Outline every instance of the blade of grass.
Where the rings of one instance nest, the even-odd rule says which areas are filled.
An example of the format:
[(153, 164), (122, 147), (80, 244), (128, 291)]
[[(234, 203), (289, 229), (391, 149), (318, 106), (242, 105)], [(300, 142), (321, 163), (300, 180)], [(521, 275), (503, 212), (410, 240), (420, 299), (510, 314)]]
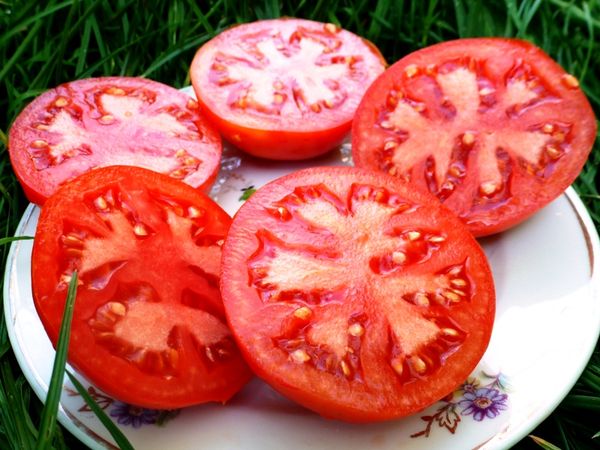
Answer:
[(17, 236), (15, 237), (10, 237), (0, 238), (0, 245), (4, 245), (10, 243), (14, 241), (25, 240), (30, 240), (34, 238), (30, 236)]
[(14, 449), (30, 449), (34, 447), (35, 441), (35, 436), (30, 432), (26, 422), (22, 417), (27, 415), (27, 408), (20, 405), (20, 393), (15, 381), (9, 361), (4, 360), (0, 365), (0, 404), (4, 406), (0, 410), (0, 422), (5, 430), (5, 434), (10, 437), (10, 446)]
[(11, 69), (28, 47), (33, 39), (37, 37), (38, 31), (41, 29), (42, 21), (36, 22), (18, 48), (14, 53), (12, 57), (5, 63), (0, 71), (0, 83), (5, 76)]
[(78, 277), (75, 271), (69, 284), (56, 352), (50, 383), (44, 407), (42, 412), (37, 444), (36, 445), (36, 450), (43, 450), (51, 447), (52, 438), (57, 424), (58, 409), (62, 390), (70, 336), (72, 318), (77, 288), (77, 283)]
[(121, 450), (134, 450), (134, 448), (126, 437), (114, 423), (106, 414), (103, 409), (99, 406), (89, 394), (81, 383), (67, 370), (66, 372), (71, 382), (90, 408), (95, 414), (109, 432)]
[(561, 450), (560, 448), (549, 442), (543, 439), (533, 435), (528, 436), (538, 445), (545, 450)]

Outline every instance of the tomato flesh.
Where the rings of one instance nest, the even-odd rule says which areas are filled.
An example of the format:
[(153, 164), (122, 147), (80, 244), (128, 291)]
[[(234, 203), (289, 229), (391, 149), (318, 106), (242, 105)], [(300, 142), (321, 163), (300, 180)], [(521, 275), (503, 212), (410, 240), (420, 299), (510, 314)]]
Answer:
[(32, 256), (32, 284), (34, 301), (41, 320), (52, 342), (56, 344), (63, 312), (67, 286), (76, 269), (79, 283), (73, 318), (69, 362), (97, 387), (125, 402), (150, 408), (169, 409), (210, 401), (225, 401), (238, 391), (251, 376), (237, 349), (226, 322), (218, 285), (221, 247), (231, 219), (218, 205), (195, 189), (169, 177), (140, 168), (117, 166), (91, 171), (65, 184), (46, 202), (39, 219)]
[(356, 166), (376, 169), (393, 175), (435, 194), (461, 217), (475, 235), (486, 235), (504, 230), (522, 221), (563, 192), (580, 172), (594, 142), (597, 127), (593, 112), (574, 77), (568, 74), (538, 48), (527, 42), (513, 39), (479, 38), (446, 42), (414, 52), (395, 64), (375, 82), (365, 95), (355, 117), (352, 135), (353, 155)]
[(351, 120), (362, 95), (370, 83), (384, 70), (385, 64), (377, 49), (354, 34), (333, 25), (298, 19), (277, 19), (260, 21), (237, 26), (225, 31), (199, 49), (191, 65), (191, 80), (200, 104), (207, 115), (228, 141), (251, 154), (265, 158), (291, 160), (304, 159), (324, 153), (341, 143), (350, 130)]
[(221, 154), (221, 140), (218, 134), (201, 115), (196, 101), (173, 88), (160, 83), (139, 78), (107, 77), (79, 80), (61, 85), (42, 94), (29, 104), (17, 118), (10, 131), (9, 146), (12, 165), (29, 199), (40, 205), (62, 183), (90, 169), (110, 165), (128, 165), (142, 167), (166, 174), (202, 190), (208, 189), (216, 177)]
[(465, 226), (430, 194), (414, 191), (393, 177), (356, 168), (310, 168), (281, 178), (256, 191), (235, 216), (224, 247), (221, 286), (228, 321), (246, 359), (255, 372), (282, 393), (326, 417), (358, 422), (384, 420), (408, 415), (442, 398), (463, 382), (483, 355), (490, 337), (495, 309), (494, 285), (484, 253)]

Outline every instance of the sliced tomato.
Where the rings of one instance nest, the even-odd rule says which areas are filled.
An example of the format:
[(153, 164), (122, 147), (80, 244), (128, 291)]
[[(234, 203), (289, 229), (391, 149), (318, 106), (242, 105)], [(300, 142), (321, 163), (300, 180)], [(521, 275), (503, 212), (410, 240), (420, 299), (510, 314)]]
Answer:
[(106, 77), (80, 80), (61, 85), (42, 94), (26, 107), (16, 119), (10, 130), (8, 146), (13, 168), (30, 202), (41, 204), (64, 182), (90, 169), (110, 165), (126, 165), (142, 167), (166, 174), (202, 190), (208, 189), (216, 178), (221, 154), (221, 139), (218, 133), (200, 114), (197, 101), (169, 86), (143, 78)]
[(32, 284), (34, 301), (41, 320), (53, 344), (57, 341), (68, 285), (74, 271), (78, 272), (79, 284), (74, 310), (69, 358), (70, 363), (99, 388), (124, 402), (148, 408), (171, 409), (209, 401), (226, 401), (248, 381), (250, 374), (237, 349), (226, 322), (218, 285), (221, 247), (231, 219), (215, 202), (195, 189), (170, 177), (141, 168), (118, 166), (92, 170), (65, 184), (48, 199), (41, 212), (34, 242), (32, 260)]
[(434, 194), (461, 217), (475, 235), (487, 235), (504, 230), (524, 220), (563, 192), (575, 179), (581, 170), (592, 147), (596, 133), (596, 123), (593, 112), (575, 77), (567, 73), (540, 49), (525, 41), (495, 38), (479, 38), (452, 41), (432, 46), (410, 54), (389, 68), (371, 87), (365, 95), (355, 117), (352, 133), (353, 158), (357, 166), (376, 169), (393, 175)]
[(428, 406), (454, 390), (472, 372), (488, 345), (495, 312), (495, 295), (492, 277), (485, 255), (466, 227), (431, 194), (416, 191), (389, 175), (352, 168), (310, 168), (276, 180), (255, 192), (235, 216), (223, 249), (221, 290), (230, 326), (242, 352), (255, 373), (285, 395), (324, 416), (356, 422), (384, 420), (404, 416)]
[(333, 25), (305, 20), (284, 18), (239, 25), (223, 32), (200, 48), (193, 59), (190, 73), (193, 86), (202, 109), (227, 140), (252, 155), (279, 160), (301, 160), (325, 153), (341, 143), (349, 133), (353, 116), (363, 94), (368, 86), (385, 69), (385, 60), (374, 46), (352, 33)]

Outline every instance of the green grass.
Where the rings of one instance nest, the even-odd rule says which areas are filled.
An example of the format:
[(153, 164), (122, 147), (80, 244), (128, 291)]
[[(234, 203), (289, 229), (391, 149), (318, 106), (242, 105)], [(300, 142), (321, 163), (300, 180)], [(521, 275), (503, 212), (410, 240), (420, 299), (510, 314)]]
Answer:
[[(519, 37), (531, 40), (543, 48), (580, 81), (598, 116), (600, 108), (600, 0), (582, 1), (559, 0), (449, 1), (358, 0), (276, 1), (167, 1), (141, 2), (133, 0), (97, 1), (0, 1), (0, 264), (3, 274), (8, 248), (4, 239), (12, 236), (26, 203), (10, 166), (6, 146), (7, 134), (11, 123), (24, 106), (41, 92), (60, 83), (79, 78), (106, 75), (141, 75), (179, 87), (189, 84), (188, 66), (197, 47), (223, 29), (236, 23), (285, 15), (334, 22), (363, 36), (375, 43), (390, 63), (411, 51), (440, 41), (461, 37), (490, 35)], [(600, 400), (600, 354), (597, 348), (593, 358), (573, 390), (553, 414), (531, 434), (564, 450), (598, 448), (600, 437), (592, 439), (600, 430), (597, 419)], [(14, 358), (2, 319), (0, 323), (0, 449), (33, 448), (37, 438), (42, 407), (31, 391)], [(597, 168), (600, 163), (600, 146), (597, 141), (588, 163), (575, 184), (597, 226), (600, 222), (600, 198), (597, 188)], [(53, 448), (78, 448), (80, 444), (58, 426), (52, 440)], [(525, 438), (516, 448), (541, 448), (531, 438)]]

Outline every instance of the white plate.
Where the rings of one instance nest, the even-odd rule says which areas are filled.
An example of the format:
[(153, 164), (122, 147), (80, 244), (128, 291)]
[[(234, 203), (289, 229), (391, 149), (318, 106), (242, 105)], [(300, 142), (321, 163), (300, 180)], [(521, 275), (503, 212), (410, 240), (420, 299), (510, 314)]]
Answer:
[[(494, 449), (510, 447), (528, 433), (556, 407), (570, 389), (584, 368), (595, 346), (600, 329), (600, 313), (598, 264), (599, 244), (595, 228), (583, 205), (573, 190), (569, 191), (521, 225), (497, 236), (480, 240), (492, 265), (497, 291), (497, 315), (490, 345), (472, 379), (452, 397), (440, 402), (423, 412), (402, 420), (373, 425), (351, 425), (323, 419), (282, 398), (262, 382), (254, 379), (229, 405), (203, 405), (168, 414), (131, 409), (89, 387), (137, 449), (282, 449), (411, 449)], [(6, 322), (13, 348), (23, 372), (38, 396), (44, 400), (50, 377), (54, 352), (35, 311), (30, 287), (30, 255), (33, 241), (17, 241), (12, 244), (6, 269), (4, 294)], [(266, 163), (228, 150), (224, 156), (222, 171), (212, 195), (232, 215), (243, 202), (239, 199), (246, 187), (257, 188), (276, 177), (305, 166), (350, 164), (349, 147), (345, 147), (319, 160), (297, 163)], [(70, 384), (65, 382), (59, 415), (60, 422), (84, 443), (94, 449), (111, 448), (112, 439)], [(16, 234), (33, 237), (39, 210), (31, 205), (25, 212)]]

